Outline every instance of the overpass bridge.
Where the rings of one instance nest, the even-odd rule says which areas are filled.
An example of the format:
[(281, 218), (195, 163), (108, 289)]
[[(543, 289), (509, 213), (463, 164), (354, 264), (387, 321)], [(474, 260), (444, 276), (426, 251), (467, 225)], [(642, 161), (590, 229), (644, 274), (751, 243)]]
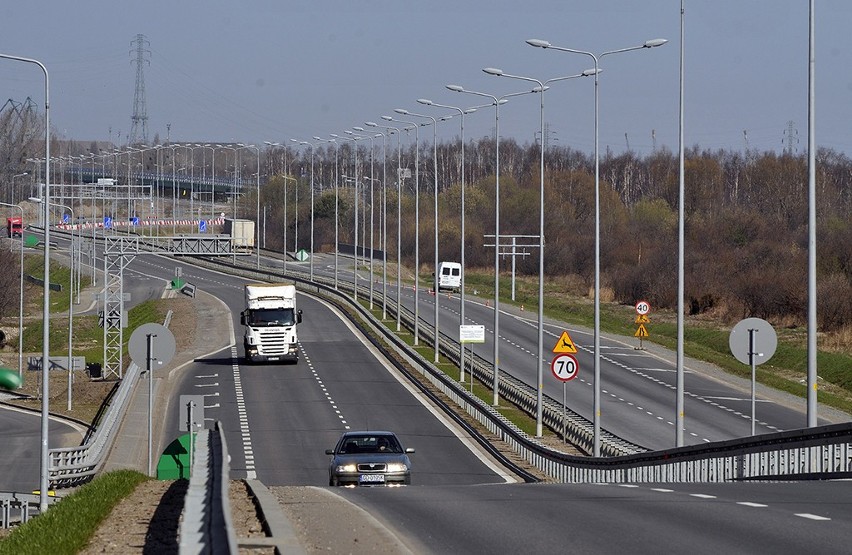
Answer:
[[(78, 183), (64, 183), (54, 184), (54, 190), (60, 196), (71, 198), (98, 198), (118, 196), (122, 189), (134, 191), (131, 196), (139, 198), (149, 197), (151, 191), (158, 191), (161, 196), (169, 196), (173, 193), (178, 198), (210, 199), (211, 192), (215, 201), (224, 201), (243, 194), (244, 187), (255, 188), (257, 184), (255, 179), (245, 180), (241, 176), (231, 177), (217, 177), (187, 174), (183, 172), (168, 172), (146, 171), (114, 172), (108, 167), (91, 167), (77, 166), (66, 168), (66, 174)], [(98, 184), (98, 179), (114, 179), (113, 186)], [(126, 193), (120, 198), (127, 198)]]

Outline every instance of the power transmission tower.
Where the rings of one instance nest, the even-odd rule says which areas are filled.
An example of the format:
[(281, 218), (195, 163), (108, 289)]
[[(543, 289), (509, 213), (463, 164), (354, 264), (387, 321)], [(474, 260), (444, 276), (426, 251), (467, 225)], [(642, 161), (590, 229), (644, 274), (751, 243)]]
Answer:
[(147, 112), (145, 94), (144, 74), (143, 69), (146, 62), (150, 65), (150, 61), (145, 57), (152, 52), (145, 49), (146, 42), (150, 47), (150, 42), (146, 40), (145, 36), (137, 33), (135, 41), (130, 43), (136, 45), (135, 50), (129, 51), (132, 55), (135, 51), (135, 58), (130, 61), (136, 64), (136, 76), (134, 100), (133, 114), (131, 118), (132, 124), (128, 144), (147, 144)]
[(794, 144), (798, 144), (798, 132), (795, 128), (795, 123), (791, 119), (787, 123), (787, 127), (784, 133), (784, 137), (781, 144), (785, 144), (785, 155), (792, 156), (797, 150), (794, 146)]

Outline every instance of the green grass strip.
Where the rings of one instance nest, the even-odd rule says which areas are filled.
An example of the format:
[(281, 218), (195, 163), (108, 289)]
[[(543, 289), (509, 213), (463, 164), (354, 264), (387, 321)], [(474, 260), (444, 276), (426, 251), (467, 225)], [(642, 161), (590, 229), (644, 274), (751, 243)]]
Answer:
[(77, 553), (85, 547), (102, 522), (119, 502), (133, 492), (137, 486), (148, 478), (139, 472), (127, 470), (119, 470), (102, 475), (82, 486), (72, 494), (51, 505), (46, 513), (30, 520), (17, 528), (6, 538), (0, 542), (0, 555), (50, 554), (55, 555), (67, 554), (72, 555)]

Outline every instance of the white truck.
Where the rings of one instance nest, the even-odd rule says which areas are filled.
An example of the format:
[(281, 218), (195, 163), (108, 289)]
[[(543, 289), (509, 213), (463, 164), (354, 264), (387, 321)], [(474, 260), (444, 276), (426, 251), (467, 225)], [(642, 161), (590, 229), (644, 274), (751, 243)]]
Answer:
[(255, 235), (255, 222), (252, 220), (224, 218), (224, 234), (231, 237), (232, 247), (235, 251), (251, 251), (255, 243), (254, 239)]
[(302, 311), (296, 309), (296, 287), (291, 284), (245, 284), (246, 309), (241, 313), (241, 324), (245, 326), (244, 343), (246, 359), (250, 362), (268, 362), (281, 361), (298, 362), (299, 350), (296, 326), (302, 321)]

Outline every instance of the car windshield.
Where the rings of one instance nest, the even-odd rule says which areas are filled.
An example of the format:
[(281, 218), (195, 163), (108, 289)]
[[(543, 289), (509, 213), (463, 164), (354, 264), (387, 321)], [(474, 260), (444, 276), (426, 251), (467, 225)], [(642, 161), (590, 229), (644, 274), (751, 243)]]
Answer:
[(348, 436), (342, 440), (337, 450), (340, 453), (346, 454), (367, 453), (401, 453), (404, 451), (395, 436), (389, 435), (365, 435), (363, 436)]
[(247, 324), (254, 326), (295, 325), (294, 311), (291, 307), (284, 309), (257, 309), (249, 311), (247, 320)]

